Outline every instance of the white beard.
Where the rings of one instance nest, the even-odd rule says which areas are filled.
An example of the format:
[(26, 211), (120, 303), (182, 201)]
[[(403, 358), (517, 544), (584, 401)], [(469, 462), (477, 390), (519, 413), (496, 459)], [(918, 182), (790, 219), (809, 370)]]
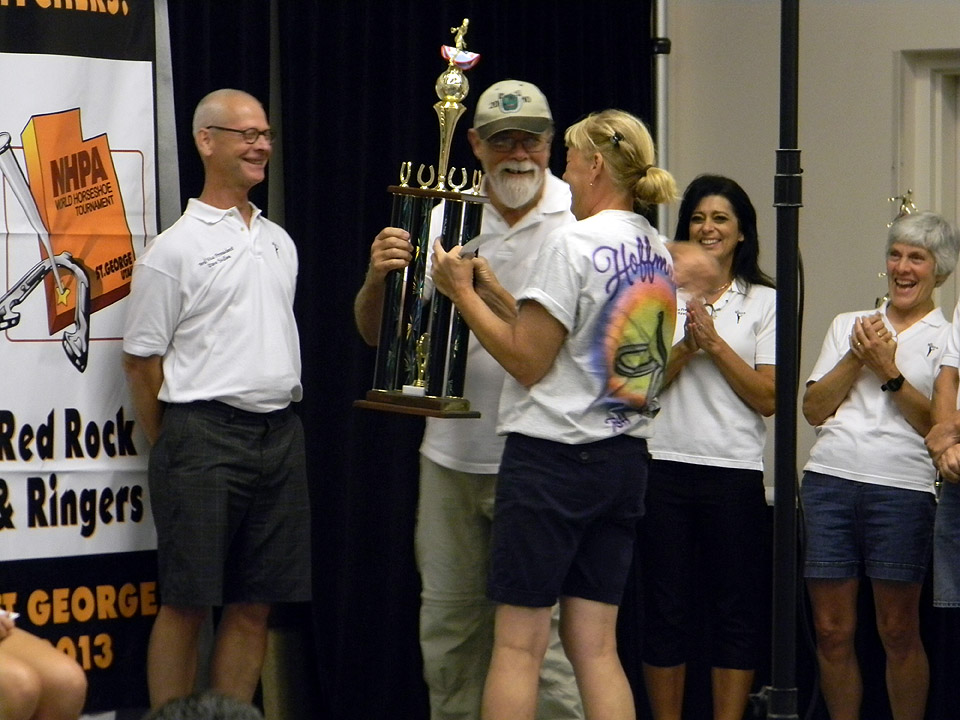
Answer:
[[(519, 162), (505, 161), (498, 166), (493, 173), (487, 176), (487, 180), (496, 196), (505, 207), (512, 209), (521, 208), (531, 203), (540, 191), (543, 185), (545, 174), (542, 168), (528, 160)], [(508, 169), (522, 172), (523, 174), (505, 171)]]

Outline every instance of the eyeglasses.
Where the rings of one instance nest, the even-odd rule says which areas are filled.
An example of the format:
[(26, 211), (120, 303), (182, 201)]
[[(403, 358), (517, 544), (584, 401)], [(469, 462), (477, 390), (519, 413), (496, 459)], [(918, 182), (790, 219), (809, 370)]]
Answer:
[(254, 144), (261, 135), (266, 139), (268, 143), (272, 143), (277, 138), (277, 132), (271, 129), (263, 130), (257, 130), (256, 128), (238, 129), (210, 125), (204, 129), (215, 129), (239, 134), (247, 144)]
[(490, 148), (496, 152), (503, 153), (510, 152), (519, 144), (527, 153), (534, 153), (543, 151), (548, 145), (548, 141), (541, 136), (531, 135), (526, 135), (522, 137), (516, 137), (498, 134), (493, 136), (486, 141)]

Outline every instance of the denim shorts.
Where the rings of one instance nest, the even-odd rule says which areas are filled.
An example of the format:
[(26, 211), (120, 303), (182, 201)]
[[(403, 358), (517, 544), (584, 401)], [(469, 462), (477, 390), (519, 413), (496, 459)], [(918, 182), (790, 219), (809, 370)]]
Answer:
[(808, 578), (833, 579), (855, 578), (863, 574), (872, 579), (918, 583), (923, 582), (929, 562), (937, 500), (932, 493), (890, 487), (845, 479), (814, 472), (805, 472), (800, 494), (804, 518), (805, 546), (804, 576)]
[(960, 484), (944, 481), (940, 493), (940, 497), (937, 509), (934, 536), (933, 595), (934, 607), (955, 608), (960, 607)]
[(649, 459), (645, 439), (621, 436), (576, 446), (511, 433), (507, 439), (498, 477), (491, 542), (491, 565), (487, 597), (496, 602), (525, 607), (551, 607), (560, 596), (583, 598), (609, 604), (620, 603), (630, 567), (636, 538), (636, 523), (642, 514)]

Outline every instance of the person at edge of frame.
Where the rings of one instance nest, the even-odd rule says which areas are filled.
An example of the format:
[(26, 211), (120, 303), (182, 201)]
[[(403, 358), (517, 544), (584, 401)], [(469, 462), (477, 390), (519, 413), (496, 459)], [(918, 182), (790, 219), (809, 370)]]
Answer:
[(15, 626), (16, 614), (0, 609), (0, 717), (4, 720), (77, 720), (82, 712), (86, 698), (88, 683), (83, 669), (77, 661), (55, 648), (51, 643)]

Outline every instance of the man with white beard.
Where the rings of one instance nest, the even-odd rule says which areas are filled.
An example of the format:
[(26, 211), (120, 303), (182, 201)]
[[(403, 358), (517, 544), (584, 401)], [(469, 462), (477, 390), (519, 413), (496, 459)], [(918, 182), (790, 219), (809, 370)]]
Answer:
[[(481, 414), (479, 419), (427, 419), (421, 450), (419, 497), (415, 549), (422, 582), (420, 636), (425, 678), (430, 692), (431, 720), (474, 720), (479, 718), (481, 696), (492, 649), (494, 605), (486, 597), (489, 542), (497, 473), (504, 440), (495, 433), (498, 404), (505, 371), (470, 334), (464, 395)], [(491, 198), (483, 213), (479, 253), (503, 287), (513, 295), (525, 286), (542, 242), (553, 229), (574, 221), (569, 187), (547, 169), (554, 126), (546, 98), (532, 83), (506, 79), (493, 85), (479, 96), (468, 140), (485, 173), (481, 191)], [(387, 226), (375, 237), (365, 281), (353, 306), (358, 330), (369, 345), (377, 344), (386, 274), (409, 264), (413, 251), (408, 232)], [(555, 611), (550, 645), (541, 672), (538, 720), (560, 720), (584, 717), (573, 673), (558, 638)], [(437, 208), (432, 216), (431, 237), (439, 237), (442, 208)]]

